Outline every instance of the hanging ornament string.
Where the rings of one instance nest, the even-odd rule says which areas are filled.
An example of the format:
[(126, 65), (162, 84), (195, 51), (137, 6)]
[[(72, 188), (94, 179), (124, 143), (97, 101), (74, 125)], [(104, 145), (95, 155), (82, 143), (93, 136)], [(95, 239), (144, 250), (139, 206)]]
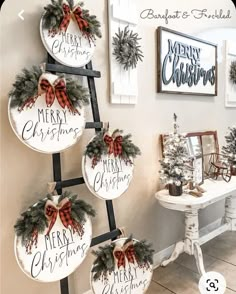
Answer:
[(121, 135), (117, 135), (116, 137), (109, 136), (107, 133), (104, 137), (104, 141), (108, 147), (108, 153), (109, 155), (113, 153), (115, 157), (116, 157), (122, 154), (122, 145), (123, 137)]
[(61, 78), (59, 78), (52, 84), (42, 75), (40, 79), (39, 86), (39, 92), (36, 96), (28, 98), (23, 104), (19, 110), (20, 111), (22, 111), (25, 107), (29, 107), (30, 108), (34, 105), (36, 101), (39, 96), (45, 93), (45, 98), (47, 106), (47, 107), (51, 107), (56, 99), (61, 107), (64, 109), (67, 107), (69, 111), (76, 115), (76, 113), (80, 114), (78, 110), (73, 106), (67, 94), (66, 87), (65, 79)]
[(117, 263), (118, 269), (123, 266), (125, 269), (126, 263), (126, 257), (129, 263), (135, 264), (135, 252), (134, 247), (132, 239), (131, 241), (125, 244), (122, 248), (116, 247), (115, 247), (113, 252), (114, 256), (117, 261)]
[(46, 234), (47, 235), (49, 235), (51, 230), (53, 227), (56, 221), (58, 214), (64, 227), (68, 229), (70, 226), (72, 229), (74, 234), (76, 232), (82, 237), (84, 233), (83, 227), (71, 217), (71, 210), (72, 204), (69, 200), (68, 198), (64, 198), (57, 206), (50, 200), (48, 200), (45, 206), (45, 214), (48, 219), (50, 222), (48, 230)]

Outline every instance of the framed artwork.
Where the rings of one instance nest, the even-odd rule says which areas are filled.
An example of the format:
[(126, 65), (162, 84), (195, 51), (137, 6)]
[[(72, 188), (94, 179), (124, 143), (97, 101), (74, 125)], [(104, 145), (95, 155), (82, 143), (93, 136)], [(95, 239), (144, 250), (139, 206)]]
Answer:
[(217, 45), (179, 32), (162, 27), (157, 28), (157, 35), (158, 47), (157, 51), (158, 83), (158, 93), (166, 93), (207, 96), (217, 96)]

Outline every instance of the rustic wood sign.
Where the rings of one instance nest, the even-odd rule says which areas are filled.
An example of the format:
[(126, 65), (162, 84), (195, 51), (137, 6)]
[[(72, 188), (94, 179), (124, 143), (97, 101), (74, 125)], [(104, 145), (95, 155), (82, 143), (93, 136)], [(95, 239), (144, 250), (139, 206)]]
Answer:
[(82, 163), (82, 170), (86, 185), (93, 194), (98, 197), (102, 199), (108, 200), (114, 199), (122, 195), (128, 188), (132, 179), (133, 175), (133, 162), (129, 161), (129, 162), (124, 161), (121, 157), (115, 157), (113, 153), (109, 155), (102, 155), (100, 159), (94, 167), (92, 163), (92, 159), (85, 155), (83, 156)]
[(72, 67), (81, 67), (87, 64), (91, 60), (94, 53), (95, 47), (95, 43), (83, 34), (80, 30), (76, 22), (72, 20), (70, 21), (66, 32), (49, 33), (49, 29), (43, 28), (42, 22), (43, 24), (43, 16), (40, 23), (40, 32), (42, 41), (46, 49), (51, 56), (57, 61), (64, 65)]
[(15, 253), (18, 264), (23, 272), (29, 277), (36, 281), (45, 282), (51, 282), (60, 280), (66, 277), (76, 270), (85, 258), (90, 247), (92, 235), (92, 228), (90, 218), (85, 214), (85, 220), (82, 224), (76, 223), (71, 218), (71, 216), (68, 217), (68, 207), (69, 201), (65, 199), (58, 204), (58, 196), (54, 196), (53, 201), (47, 201), (45, 211), (49, 220), (49, 226), (42, 233), (38, 232), (34, 233), (30, 242), (23, 244), (22, 240), (22, 236), (15, 237)]
[(143, 264), (139, 264), (135, 256), (135, 246), (140, 241), (134, 240), (130, 242), (126, 243), (127, 238), (123, 238), (112, 242), (115, 247), (113, 250), (113, 256), (110, 258), (114, 259), (115, 265), (113, 271), (105, 273), (104, 272), (99, 275), (99, 278), (96, 278), (97, 273), (92, 268), (91, 277), (91, 286), (93, 293), (98, 294), (120, 293), (138, 294), (142, 294), (146, 292), (151, 282), (153, 270), (152, 269), (152, 265), (149, 263)]
[(159, 27), (157, 31), (158, 35), (158, 64), (157, 62), (158, 70), (158, 92), (162, 93), (185, 94), (211, 96), (217, 96), (217, 45), (211, 43), (185, 34), (162, 27)]
[[(20, 140), (29, 147), (37, 151), (47, 153), (55, 153), (63, 151), (76, 143), (82, 134), (85, 124), (84, 109), (79, 107), (71, 109), (67, 107), (62, 108), (57, 97), (55, 99), (52, 105), (47, 106), (46, 97), (47, 93), (43, 93), (37, 97), (32, 106), (19, 111), (19, 108), (15, 108), (11, 107), (11, 96), (9, 102), (9, 119), (12, 127), (15, 133)], [(46, 74), (47, 80), (51, 86), (52, 91), (58, 86), (54, 84), (59, 80), (57, 76), (49, 74)]]

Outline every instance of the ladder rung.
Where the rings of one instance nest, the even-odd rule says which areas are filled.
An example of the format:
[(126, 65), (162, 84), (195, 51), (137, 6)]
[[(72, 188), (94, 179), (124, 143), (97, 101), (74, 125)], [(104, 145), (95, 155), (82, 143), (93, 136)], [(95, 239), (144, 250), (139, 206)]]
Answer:
[(53, 64), (47, 63), (46, 66), (46, 71), (53, 72), (64, 73), (68, 74), (84, 76), (89, 77), (99, 78), (101, 77), (101, 73), (98, 71), (96, 71), (88, 69), (80, 68), (66, 67), (62, 65), (57, 64)]

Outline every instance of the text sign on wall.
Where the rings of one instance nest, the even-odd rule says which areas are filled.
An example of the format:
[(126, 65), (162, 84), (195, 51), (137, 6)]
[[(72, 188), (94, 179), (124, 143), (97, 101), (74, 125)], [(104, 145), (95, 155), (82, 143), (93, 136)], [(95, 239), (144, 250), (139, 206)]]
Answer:
[(114, 199), (122, 195), (128, 188), (130, 184), (133, 174), (133, 163), (125, 162), (121, 157), (116, 157), (112, 154), (110, 155), (102, 155), (101, 160), (97, 163), (95, 167), (92, 167), (92, 159), (85, 155), (82, 160), (82, 170), (85, 181), (90, 191), (96, 196), (102, 199), (108, 200)]
[(90, 245), (92, 237), (92, 227), (90, 219), (87, 215), (83, 224), (83, 234), (79, 235), (77, 232), (73, 232), (71, 228), (65, 228), (58, 213), (55, 223), (49, 234), (47, 234), (48, 228), (46, 228), (44, 232), (38, 234), (37, 246), (33, 245), (30, 253), (27, 253), (20, 237), (15, 236), (15, 253), (18, 264), (23, 272), (32, 279), (41, 282), (52, 282), (60, 280), (68, 276), (77, 269), (77, 268), (83, 261), (87, 255)]
[(158, 92), (169, 93), (217, 96), (217, 45), (177, 32), (159, 26), (158, 31)]

